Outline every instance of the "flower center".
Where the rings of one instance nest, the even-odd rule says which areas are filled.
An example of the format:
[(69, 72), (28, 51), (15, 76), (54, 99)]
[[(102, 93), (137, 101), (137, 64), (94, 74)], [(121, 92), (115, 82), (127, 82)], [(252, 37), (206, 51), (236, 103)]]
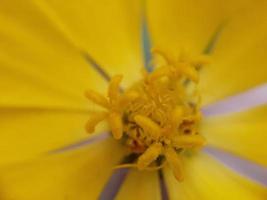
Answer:
[(172, 169), (177, 180), (183, 180), (182, 163), (181, 158), (185, 152), (193, 149), (197, 149), (203, 146), (205, 142), (204, 138), (199, 134), (198, 129), (201, 120), (200, 103), (201, 98), (197, 87), (199, 79), (198, 68), (207, 63), (207, 56), (200, 56), (194, 59), (190, 59), (183, 55), (177, 58), (158, 49), (153, 49), (155, 71), (149, 73), (143, 71), (143, 78), (137, 82), (131, 87), (124, 91), (120, 90), (121, 75), (116, 75), (111, 79), (108, 90), (108, 98), (94, 91), (87, 91), (86, 95), (89, 100), (105, 108), (107, 111), (100, 112), (91, 117), (87, 123), (86, 128), (89, 133), (93, 133), (95, 126), (103, 120), (107, 120), (114, 138), (123, 142), (129, 149), (133, 153), (139, 156), (135, 163), (124, 164), (116, 167), (136, 167), (141, 170), (146, 169), (161, 169), (167, 162)]

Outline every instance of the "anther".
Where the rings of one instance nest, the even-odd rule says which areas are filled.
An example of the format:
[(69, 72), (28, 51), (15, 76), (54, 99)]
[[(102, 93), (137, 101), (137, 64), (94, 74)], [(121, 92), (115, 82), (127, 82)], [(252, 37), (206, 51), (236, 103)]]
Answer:
[(165, 147), (164, 153), (167, 160), (167, 161), (172, 169), (175, 177), (178, 181), (182, 181), (184, 177), (183, 172), (183, 167), (181, 157), (177, 154), (173, 148), (169, 147), (167, 147), (166, 149)]
[(160, 143), (156, 143), (152, 144), (138, 159), (138, 163), (137, 161), (138, 170), (139, 169), (141, 170), (145, 168), (155, 160), (156, 160), (159, 155), (161, 154), (163, 149), (162, 148), (162, 144)]
[(148, 133), (150, 134), (151, 138), (155, 139), (153, 140), (158, 140), (158, 139), (161, 135), (161, 129), (158, 124), (157, 124), (154, 122), (149, 118), (144, 116), (138, 115), (136, 117), (135, 115), (135, 119), (134, 117), (136, 123), (141, 127)]

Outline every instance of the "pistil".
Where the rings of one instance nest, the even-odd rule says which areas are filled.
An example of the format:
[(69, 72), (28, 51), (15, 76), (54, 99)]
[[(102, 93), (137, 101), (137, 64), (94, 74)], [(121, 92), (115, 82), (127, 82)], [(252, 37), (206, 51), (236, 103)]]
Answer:
[[(196, 59), (188, 59), (183, 55), (177, 58), (166, 53), (158, 49), (153, 49), (154, 57), (160, 56), (165, 62), (156, 64), (156, 69), (150, 73), (143, 72), (143, 78), (125, 91), (120, 90), (120, 84), (122, 79), (122, 75), (117, 75), (112, 78), (109, 85), (107, 97), (101, 94), (91, 90), (86, 92), (86, 97), (92, 102), (104, 108), (106, 111), (100, 112), (91, 117), (87, 123), (86, 129), (89, 133), (93, 133), (96, 125), (105, 120), (107, 121), (114, 139), (122, 141), (128, 147), (131, 152), (140, 155), (135, 163), (125, 164), (117, 167), (135, 167), (141, 170), (159, 169), (167, 162), (173, 171), (174, 175), (179, 182), (183, 179), (182, 158), (182, 153), (184, 150), (199, 149), (205, 144), (205, 140), (198, 131), (198, 127), (202, 117), (199, 109), (201, 100), (197, 85), (199, 81), (199, 77), (198, 70), (199, 66), (207, 63), (207, 56), (200, 56)], [(189, 90), (188, 83), (192, 84)]]

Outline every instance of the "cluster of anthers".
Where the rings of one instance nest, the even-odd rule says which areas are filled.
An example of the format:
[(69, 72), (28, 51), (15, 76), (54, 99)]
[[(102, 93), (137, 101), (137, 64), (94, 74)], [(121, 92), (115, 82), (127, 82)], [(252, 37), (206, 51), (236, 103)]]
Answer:
[(198, 133), (198, 127), (202, 116), (199, 108), (201, 99), (198, 89), (199, 76), (198, 71), (199, 67), (204, 65), (208, 62), (208, 58), (204, 55), (194, 59), (190, 59), (183, 55), (177, 57), (171, 56), (158, 49), (154, 49), (152, 52), (157, 61), (154, 63), (155, 67), (153, 73), (143, 72), (143, 78), (132, 86), (126, 90), (121, 89), (120, 84), (123, 76), (117, 75), (112, 78), (109, 85), (107, 98), (101, 94), (91, 90), (86, 92), (86, 96), (89, 100), (105, 109), (107, 111), (99, 112), (92, 116), (87, 123), (86, 128), (89, 133), (93, 133), (97, 124), (104, 120), (107, 120), (113, 136), (116, 140), (120, 140), (128, 147), (130, 151), (138, 156), (135, 162), (117, 166), (117, 168), (128, 167), (135, 167), (141, 170), (157, 170), (163, 167), (167, 162), (173, 171), (175, 178), (180, 181), (183, 179), (182, 164), (182, 157), (183, 153), (189, 150), (201, 148), (205, 143), (205, 139)]

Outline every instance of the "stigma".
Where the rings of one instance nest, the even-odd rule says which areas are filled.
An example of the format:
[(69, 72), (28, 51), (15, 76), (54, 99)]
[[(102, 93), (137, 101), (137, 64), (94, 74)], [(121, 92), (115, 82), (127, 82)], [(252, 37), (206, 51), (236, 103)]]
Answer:
[(138, 158), (135, 163), (128, 163), (117, 166), (117, 168), (130, 167), (135, 167), (140, 170), (159, 170), (167, 164), (172, 170), (175, 177), (178, 181), (182, 181), (184, 177), (183, 172), (183, 160), (184, 152), (199, 149), (205, 145), (205, 138), (198, 132), (202, 117), (200, 109), (201, 97), (198, 89), (199, 77), (199, 68), (208, 63), (209, 59), (204, 54), (194, 58), (190, 58), (183, 53), (175, 57), (159, 49), (152, 49), (154, 61), (154, 70), (149, 73), (144, 70), (140, 79), (130, 87), (122, 91), (120, 84), (122, 80), (122, 75), (115, 75), (109, 83), (107, 96), (91, 90), (86, 91), (85, 96), (92, 102), (104, 108), (104, 111), (97, 113), (90, 118), (85, 126), (88, 133), (94, 133), (96, 126), (103, 121), (107, 121), (113, 138), (119, 141), (128, 148), (131, 153), (136, 154)]

